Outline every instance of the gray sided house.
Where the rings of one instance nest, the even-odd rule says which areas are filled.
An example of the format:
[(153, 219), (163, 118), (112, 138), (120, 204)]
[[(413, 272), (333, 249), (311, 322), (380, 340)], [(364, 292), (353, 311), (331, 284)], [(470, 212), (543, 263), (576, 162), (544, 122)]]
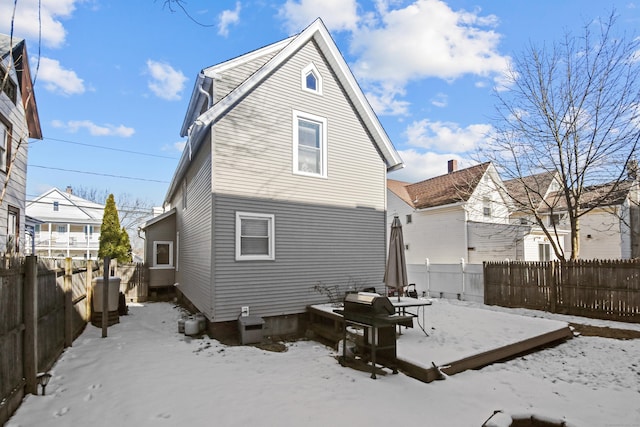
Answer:
[(327, 288), (338, 287), (340, 294), (350, 288), (376, 287), (382, 292), (386, 250), (386, 173), (404, 165), (321, 20), (317, 20), (300, 34), (203, 70), (198, 76), (182, 130), (188, 141), (165, 198), (166, 213), (146, 224), (147, 255), (153, 269), (161, 266), (151, 256), (165, 250), (163, 272), (155, 276), (165, 284), (174, 282), (179, 293), (212, 322), (212, 332), (234, 324), (245, 306), (252, 314), (266, 319), (265, 333), (274, 335), (299, 332), (299, 315), (305, 313), (307, 305), (327, 301), (327, 296), (313, 289), (318, 285)]
[(0, 176), (2, 191), (0, 206), (0, 253), (24, 254), (26, 229), (25, 211), (28, 144), (29, 139), (42, 139), (42, 135), (35, 97), (31, 79), (26, 42), (21, 39), (13, 38), (8, 35), (0, 34)]

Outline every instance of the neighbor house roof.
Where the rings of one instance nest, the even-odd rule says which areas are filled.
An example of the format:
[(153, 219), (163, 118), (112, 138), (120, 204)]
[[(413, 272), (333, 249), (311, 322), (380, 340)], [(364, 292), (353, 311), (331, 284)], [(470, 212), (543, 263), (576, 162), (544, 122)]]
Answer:
[[(532, 205), (538, 208), (540, 204), (545, 198), (549, 192), (550, 187), (556, 175), (556, 172), (543, 172), (541, 173), (504, 181), (504, 185), (507, 192), (517, 206), (519, 205), (530, 206)], [(531, 203), (528, 202), (528, 198), (531, 198)]]
[(462, 202), (466, 202), (471, 196), (490, 165), (490, 161), (468, 168), (459, 170), (412, 184), (408, 184), (392, 180), (387, 180), (387, 188), (403, 200), (416, 209), (422, 209)]
[[(634, 188), (637, 189), (637, 182), (632, 180), (624, 180), (626, 181), (613, 182), (585, 187), (580, 200), (580, 209), (591, 209), (595, 207), (605, 207), (622, 205), (627, 199)], [(555, 211), (566, 211), (567, 207), (566, 200), (560, 191), (549, 194), (546, 199), (547, 206), (552, 206)]]
[(17, 77), (17, 82), (20, 89), (21, 99), (24, 109), (30, 138), (37, 139), (42, 139), (42, 134), (35, 96), (31, 79), (27, 49), (25, 40), (14, 38), (8, 35), (0, 34), (0, 57), (6, 67), (5, 59), (11, 54), (12, 65), (15, 69)]
[[(53, 188), (46, 192), (31, 201), (27, 201), (26, 208), (26, 214), (35, 219), (44, 222), (48, 222), (59, 223), (63, 222), (83, 224), (101, 224), (104, 211), (104, 205), (98, 204), (56, 188)], [(58, 203), (58, 211), (54, 210), (53, 206), (54, 202)]]
[[(287, 60), (298, 52), (303, 45), (313, 40), (322, 52), (338, 79), (375, 144), (376, 148), (385, 162), (389, 172), (405, 166), (363, 93), (356, 80), (330, 35), (322, 20), (319, 18), (299, 34), (229, 61), (222, 63), (219, 67), (230, 67), (245, 63), (263, 54), (277, 52), (264, 64), (223, 98), (193, 120), (188, 131), (189, 138), (167, 193), (166, 200), (169, 200), (186, 170), (190, 161), (191, 154), (196, 152), (210, 126), (231, 109), (243, 98), (266, 79)], [(202, 100), (211, 96), (200, 88), (205, 79), (212, 79), (201, 73), (188, 108), (188, 119), (198, 113), (198, 106), (202, 105)], [(213, 67), (209, 67), (208, 74), (214, 73)], [(185, 135), (185, 125), (181, 132)]]

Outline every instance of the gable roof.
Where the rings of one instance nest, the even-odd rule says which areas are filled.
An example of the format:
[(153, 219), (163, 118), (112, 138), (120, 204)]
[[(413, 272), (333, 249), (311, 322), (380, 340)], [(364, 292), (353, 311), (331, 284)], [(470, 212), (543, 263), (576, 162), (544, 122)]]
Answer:
[(0, 58), (4, 61), (10, 54), (17, 77), (17, 82), (20, 89), (21, 97), (24, 109), (30, 138), (37, 139), (42, 139), (42, 132), (35, 98), (35, 94), (31, 79), (26, 43), (24, 39), (14, 39), (10, 36), (4, 34), (0, 34)]
[[(344, 88), (356, 111), (373, 140), (377, 149), (387, 166), (387, 172), (405, 167), (400, 157), (371, 107), (323, 22), (320, 17), (299, 34), (229, 61), (223, 62), (216, 67), (229, 67), (244, 63), (260, 55), (277, 50), (276, 54), (222, 99), (195, 119), (189, 129), (187, 146), (184, 150), (167, 193), (166, 200), (169, 200), (188, 166), (192, 152), (196, 152), (210, 126), (232, 108), (243, 98), (272, 74), (283, 63), (297, 52), (303, 45), (313, 39), (331, 66), (338, 80)], [(202, 97), (208, 97), (199, 89), (205, 77), (201, 72), (202, 78), (197, 81), (189, 108), (190, 113), (194, 114), (198, 106), (202, 104)], [(215, 66), (209, 68), (208, 73), (215, 73)]]
[[(609, 207), (622, 205), (630, 196), (631, 191), (638, 188), (638, 183), (633, 180), (627, 180), (623, 181), (616, 181), (608, 183), (589, 186), (584, 188), (580, 202), (580, 209), (590, 209), (598, 207)], [(549, 206), (553, 206), (553, 209), (559, 211), (566, 211), (567, 207), (566, 201), (561, 191), (557, 191), (549, 194), (546, 198), (546, 206), (543, 211), (550, 211)]]
[(556, 176), (557, 172), (542, 172), (542, 173), (531, 175), (525, 177), (508, 180), (503, 183), (507, 192), (514, 202), (516, 206), (530, 206), (526, 198), (530, 196), (532, 204), (538, 208), (540, 204), (547, 196), (549, 192), (551, 184)]
[(491, 164), (489, 161), (481, 164), (464, 169), (459, 170), (443, 175), (435, 177), (413, 184), (407, 184), (399, 181), (387, 180), (387, 188), (415, 209), (423, 209), (468, 201), (471, 196), (477, 187), (480, 181)]
[[(104, 211), (104, 205), (99, 204), (60, 190), (55, 187), (26, 203), (26, 214), (35, 219), (46, 222), (94, 223), (95, 224), (101, 224)], [(52, 209), (53, 202), (59, 202), (59, 211), (53, 211)]]

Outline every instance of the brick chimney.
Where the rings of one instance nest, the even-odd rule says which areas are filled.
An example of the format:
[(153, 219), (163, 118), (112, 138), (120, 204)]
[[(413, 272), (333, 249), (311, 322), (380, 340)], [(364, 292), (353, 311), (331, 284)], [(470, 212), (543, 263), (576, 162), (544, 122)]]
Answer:
[(66, 193), (71, 195), (72, 193), (73, 195), (73, 191), (71, 186), (67, 186), (66, 189)]
[(451, 173), (456, 171), (457, 169), (457, 160), (453, 159), (452, 159), (448, 161), (448, 173)]

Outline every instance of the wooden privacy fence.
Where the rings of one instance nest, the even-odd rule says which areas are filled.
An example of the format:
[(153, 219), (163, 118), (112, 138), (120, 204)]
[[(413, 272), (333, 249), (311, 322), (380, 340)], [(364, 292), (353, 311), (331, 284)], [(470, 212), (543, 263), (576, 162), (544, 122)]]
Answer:
[(613, 260), (609, 261), (591, 260), (579, 260), (568, 262), (521, 262), (517, 261), (497, 262), (485, 262), (483, 267), (484, 273), (484, 292), (485, 304), (536, 309), (557, 313), (629, 322), (640, 322), (640, 260)]
[(54, 262), (38, 261), (36, 257), (32, 256), (17, 260), (10, 268), (0, 267), (0, 425), (3, 425), (18, 407), (24, 395), (28, 393), (37, 393), (37, 373), (49, 370), (64, 349), (72, 344), (73, 340), (81, 333), (90, 317), (89, 294), (92, 279), (99, 269), (95, 262), (83, 262), (74, 265), (70, 259)]

